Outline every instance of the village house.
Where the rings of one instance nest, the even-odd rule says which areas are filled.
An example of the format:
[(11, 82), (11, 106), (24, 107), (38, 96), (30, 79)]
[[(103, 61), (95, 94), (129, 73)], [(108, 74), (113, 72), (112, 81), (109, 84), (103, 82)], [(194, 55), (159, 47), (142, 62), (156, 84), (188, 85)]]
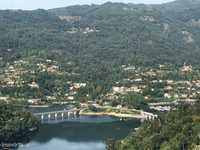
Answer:
[(185, 99), (189, 96), (186, 94), (182, 94), (181, 93), (180, 98)]
[(30, 99), (29, 98), (28, 103), (33, 105), (37, 105), (41, 103), (41, 99)]
[(192, 66), (193, 65), (186, 65), (186, 63), (183, 64), (185, 65), (181, 68), (181, 72), (184, 73), (188, 73), (193, 71)]
[(40, 68), (38, 69), (42, 69), (47, 68), (45, 64), (39, 63), (36, 65)]
[(133, 80), (136, 82), (142, 82), (142, 78), (138, 78)]
[(48, 59), (46, 59), (47, 64), (48, 63), (52, 63), (52, 60)]
[(47, 72), (54, 73), (58, 71), (59, 67), (55, 65), (53, 65), (47, 68)]
[(0, 96), (0, 101), (8, 102), (8, 98), (10, 97), (6, 97)]
[(166, 83), (169, 85), (171, 85), (175, 82), (172, 80), (166, 80)]
[(77, 93), (77, 91), (71, 91), (67, 94), (71, 96), (78, 94)]
[(173, 87), (171, 86), (168, 86), (164, 87), (165, 92), (166, 91), (170, 91), (173, 90)]
[(105, 94), (105, 98), (109, 100), (118, 99), (118, 96), (113, 94), (114, 93), (110, 93), (106, 95)]
[(92, 29), (88, 27), (84, 28), (86, 29), (82, 29), (83, 34), (92, 33), (96, 31), (95, 29)]
[(193, 84), (194, 82), (196, 86), (200, 88), (200, 80), (196, 80), (198, 81), (193, 81)]
[(7, 81), (7, 85), (10, 86), (14, 86), (15, 85), (15, 81), (14, 81), (10, 79)]
[(62, 20), (65, 20), (69, 22), (74, 21), (80, 21), (81, 20), (81, 16), (60, 16), (58, 17)]
[(150, 109), (162, 112), (170, 111), (171, 109), (171, 107), (169, 106), (150, 106)]
[(78, 89), (82, 87), (86, 87), (87, 84), (85, 83), (74, 83), (73, 86), (75, 89)]
[(39, 88), (39, 85), (34, 81), (30, 84), (28, 84), (29, 87), (34, 88)]
[(120, 109), (122, 108), (122, 105), (116, 105), (118, 106), (115, 108)]
[(141, 15), (140, 20), (144, 21), (153, 22), (155, 21), (155, 18), (152, 16), (142, 16)]
[(113, 93), (124, 93), (125, 91), (125, 87), (113, 87), (112, 89)]
[(52, 101), (56, 100), (56, 97), (54, 96), (46, 96), (46, 98), (48, 101)]
[(172, 97), (169, 93), (165, 93), (164, 96), (164, 97), (168, 99), (172, 98)]
[(134, 66), (127, 66), (129, 67), (124, 66), (123, 69), (124, 67), (124, 71), (133, 71), (137, 68)]
[(128, 87), (127, 92), (131, 92), (142, 93), (142, 89), (138, 88), (140, 87), (134, 86), (129, 88)]
[(69, 96), (68, 95), (67, 100), (74, 100), (74, 96)]

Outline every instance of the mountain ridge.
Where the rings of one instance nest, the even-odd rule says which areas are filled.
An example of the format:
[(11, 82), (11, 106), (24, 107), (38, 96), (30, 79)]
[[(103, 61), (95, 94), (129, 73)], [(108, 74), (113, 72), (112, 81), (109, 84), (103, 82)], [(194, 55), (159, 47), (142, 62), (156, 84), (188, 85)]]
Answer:
[[(192, 64), (198, 64), (197, 56), (198, 58), (200, 55), (200, 43), (198, 42), (200, 39), (199, 24), (200, 5), (195, 5), (200, 2), (196, 0), (186, 0), (182, 1), (178, 0), (173, 2), (157, 5), (140, 5), (117, 3), (106, 3), (102, 5), (93, 5), (73, 6), (48, 10), (22, 11), (0, 11), (0, 28), (2, 29), (7, 27), (10, 32), (1, 31), (1, 35), (0, 39), (5, 42), (0, 43), (0, 49), (10, 48), (14, 48), (18, 51), (27, 51), (24, 49), (48, 49), (50, 52), (56, 49), (65, 53), (69, 54), (75, 58), (80, 55), (82, 61), (83, 60), (88, 59), (88, 61), (95, 59), (98, 62), (123, 63), (135, 63), (139, 61), (151, 65), (157, 63), (174, 63), (179, 65), (186, 61)], [(187, 9), (177, 7), (189, 2), (191, 2)]]

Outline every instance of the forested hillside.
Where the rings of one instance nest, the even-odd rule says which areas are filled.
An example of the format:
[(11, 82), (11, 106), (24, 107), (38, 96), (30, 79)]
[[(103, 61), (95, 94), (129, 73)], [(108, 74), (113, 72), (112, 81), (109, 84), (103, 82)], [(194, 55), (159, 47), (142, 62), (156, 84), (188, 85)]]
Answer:
[[(111, 52), (114, 57), (124, 57), (119, 60), (126, 59), (128, 53), (132, 61), (135, 60), (133, 63), (137, 63), (135, 58), (137, 58), (143, 62), (147, 62), (151, 64), (155, 62), (159, 63), (168, 62), (175, 62), (177, 65), (186, 61), (190, 63), (199, 63), (193, 59), (199, 57), (199, 46), (198, 42), (200, 33), (199, 30), (200, 25), (199, 22), (199, 0), (179, 0), (177, 1), (161, 5), (140, 5), (116, 3), (105, 3), (104, 5), (80, 6), (75, 6), (50, 10), (53, 13), (59, 16), (79, 16), (80, 18), (78, 22), (80, 26), (94, 28), (98, 29), (100, 32), (96, 34), (97, 42), (95, 47), (99, 46), (95, 52), (100, 51), (103, 53)], [(104, 41), (105, 45), (97, 45), (102, 41)], [(104, 49), (101, 47), (106, 45), (108, 46)], [(100, 35), (101, 35), (107, 38), (101, 38)]]
[[(44, 92), (48, 86), (48, 91), (52, 91), (51, 87), (55, 87), (57, 83), (62, 88), (63, 79), (71, 79), (75, 81), (86, 82), (90, 83), (88, 87), (89, 91), (95, 91), (95, 95), (99, 95), (110, 89), (113, 82), (121, 78), (121, 66), (128, 64), (138, 66), (150, 66), (167, 63), (179, 66), (185, 62), (197, 66), (199, 65), (200, 51), (200, 29), (200, 4), (199, 0), (178, 0), (174, 2), (160, 5), (141, 5), (117, 3), (106, 3), (102, 5), (93, 5), (75, 6), (46, 10), (23, 11), (21, 10), (0, 10), (0, 60), (1, 74), (10, 65), (17, 61), (27, 60), (29, 64), (27, 67), (30, 71), (35, 69), (34, 65), (43, 61), (50, 59), (64, 72), (73, 73), (73, 77), (65, 75), (60, 78), (60, 75), (54, 76), (33, 74), (33, 76), (26, 77), (30, 83), (33, 80), (39, 80), (44, 79), (44, 76), (48, 76), (49, 80), (55, 80), (55, 84), (44, 86)], [(41, 85), (45, 85), (43, 82)], [(56, 82), (58, 80), (61, 82)]]
[(75, 6), (48, 10), (22, 11), (18, 10), (14, 11), (1, 11), (0, 14), (1, 41), (0, 46), (2, 51), (9, 48), (17, 49), (21, 52), (25, 49), (33, 49), (48, 49), (49, 53), (53, 50), (62, 51), (67, 58), (69, 54), (75, 57), (79, 60), (97, 61), (97, 62), (118, 64), (133, 63), (148, 63), (152, 64), (155, 62), (159, 63), (168, 62), (180, 64), (186, 61), (189, 63), (198, 63), (197, 59), (199, 55), (199, 40), (200, 34), (199, 29), (200, 25), (199, 20), (199, 1), (185, 0), (181, 1), (179, 0), (174, 2), (161, 5), (140, 5), (116, 3), (106, 3), (102, 5)]
[[(18, 103), (28, 106), (33, 106), (72, 105), (78, 108), (80, 107), (80, 102), (87, 105), (94, 101), (98, 105), (109, 109), (102, 110), (116, 113), (122, 110), (136, 109), (148, 111), (169, 111), (174, 108), (174, 102), (181, 101), (185, 101), (191, 103), (200, 99), (200, 60), (200, 0), (177, 0), (173, 2), (157, 5), (152, 5), (113, 3), (109, 2), (101, 5), (81, 5), (45, 10), (40, 9), (31, 11), (17, 10), (0, 10), (0, 103), (0, 113), (0, 141), (11, 142), (17, 139), (23, 140), (23, 136), (29, 135), (29, 131), (38, 129), (38, 123), (30, 113), (26, 113), (23, 107), (15, 108)], [(140, 149), (157, 150), (155, 149), (172, 150), (199, 148), (200, 143), (199, 138), (199, 105), (197, 102), (196, 106), (190, 106), (178, 108), (178, 109), (160, 116), (152, 122), (147, 121), (137, 132), (132, 133), (125, 140), (109, 143), (108, 148), (116, 150)], [(169, 103), (171, 105), (157, 109), (154, 109), (158, 107), (150, 107), (149, 103)], [(99, 111), (96, 107), (90, 106), (91, 110)], [(14, 125), (20, 123), (19, 126)]]
[(136, 132), (132, 133), (125, 139), (121, 141), (119, 141), (115, 143), (110, 142), (108, 146), (108, 150), (171, 150), (169, 149), (178, 150), (197, 150), (200, 148), (199, 145), (199, 134), (200, 130), (199, 121), (199, 103), (197, 103), (196, 106), (192, 106), (184, 105), (179, 108), (175, 111), (161, 115), (161, 117), (153, 121), (148, 121), (144, 123), (142, 127), (139, 128)]

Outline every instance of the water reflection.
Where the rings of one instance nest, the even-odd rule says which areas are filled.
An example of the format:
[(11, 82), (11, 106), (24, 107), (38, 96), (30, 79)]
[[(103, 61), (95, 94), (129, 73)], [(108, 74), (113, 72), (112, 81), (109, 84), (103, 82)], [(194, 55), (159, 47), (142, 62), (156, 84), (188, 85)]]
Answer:
[[(100, 123), (100, 119), (98, 117), (96, 118), (92, 117), (94, 118), (88, 118), (87, 117), (87, 122), (66, 122), (61, 123), (57, 124), (43, 124), (39, 132), (35, 138), (29, 143), (23, 146), (20, 146), (19, 150), (56, 150), (54, 149), (63, 150), (67, 150), (65, 149), (74, 150), (105, 150), (105, 141), (110, 138), (115, 139), (120, 139), (126, 137), (130, 131), (131, 130), (140, 125), (140, 121), (136, 120), (132, 120), (124, 122), (119, 121), (115, 121), (115, 122), (107, 120), (109, 122), (104, 121), (105, 117)], [(95, 119), (99, 121), (97, 122), (89, 122), (88, 121), (95, 120)]]
[(78, 142), (80, 143), (74, 142), (69, 142), (65, 140), (59, 139), (54, 138), (46, 144), (43, 143), (43, 144), (35, 142), (33, 142), (20, 148), (20, 150), (57, 150), (55, 149), (62, 150), (68, 150), (66, 149), (73, 150), (105, 150), (106, 145), (102, 142)]

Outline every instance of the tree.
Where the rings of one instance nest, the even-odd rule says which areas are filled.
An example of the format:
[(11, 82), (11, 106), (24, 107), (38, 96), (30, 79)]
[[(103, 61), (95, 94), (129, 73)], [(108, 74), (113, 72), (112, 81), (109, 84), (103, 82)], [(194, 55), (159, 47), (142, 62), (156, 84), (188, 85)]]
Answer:
[(13, 143), (20, 142), (26, 142), (35, 134), (39, 127), (39, 123), (38, 120), (34, 117), (33, 117), (31, 113), (26, 111), (22, 106), (4, 103), (5, 102), (0, 102), (0, 141), (3, 142), (8, 142), (10, 143), (15, 142)]
[(148, 106), (144, 99), (144, 97), (140, 94), (129, 92), (131, 93), (129, 93), (125, 95), (120, 98), (123, 104), (131, 108), (132, 107), (136, 109), (140, 109), (147, 110), (148, 108)]

